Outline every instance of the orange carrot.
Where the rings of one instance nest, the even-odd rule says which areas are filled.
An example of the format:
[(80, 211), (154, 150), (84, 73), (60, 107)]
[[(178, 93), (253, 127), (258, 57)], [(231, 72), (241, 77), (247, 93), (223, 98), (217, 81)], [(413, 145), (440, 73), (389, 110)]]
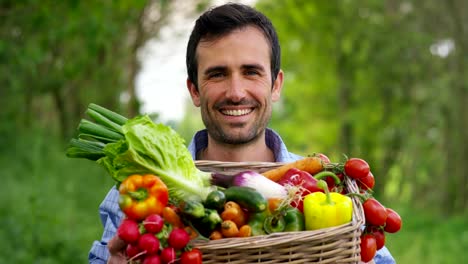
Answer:
[(245, 224), (246, 222), (246, 218), (247, 218), (244, 211), (240, 209), (238, 209), (234, 207), (229, 207), (223, 211), (220, 216), (222, 220), (230, 220), (232, 221), (239, 227)]
[(234, 208), (240, 210), (242, 210), (240, 206), (240, 205), (233, 201), (227, 201), (224, 206), (225, 211), (226, 210), (230, 208)]
[(239, 230), (238, 237), (247, 237), (251, 236), (251, 231), (252, 233), (251, 227), (248, 225), (245, 225), (241, 226)]
[(239, 230), (237, 226), (233, 221), (230, 220), (226, 220), (221, 223), (221, 232), (223, 236), (228, 238), (237, 236), (239, 232)]
[(323, 166), (322, 161), (319, 157), (314, 156), (312, 157), (307, 157), (293, 162), (287, 163), (279, 167), (264, 172), (261, 174), (273, 181), (278, 182), (283, 176), (290, 168), (296, 168), (301, 170), (306, 171), (313, 175), (323, 170)]
[(172, 207), (166, 206), (163, 210), (162, 214), (163, 218), (166, 222), (170, 224), (174, 227), (183, 228), (184, 226), (184, 225), (180, 217)]
[(184, 230), (189, 234), (190, 238), (190, 239), (194, 239), (198, 237), (198, 233), (192, 226), (188, 225), (184, 227)]
[(283, 198), (273, 197), (269, 198), (268, 199), (268, 207), (270, 212), (275, 212), (281, 204), (283, 202)]
[(223, 236), (219, 230), (216, 230), (212, 231), (212, 232), (209, 237), (210, 240), (215, 240), (222, 239), (223, 237)]

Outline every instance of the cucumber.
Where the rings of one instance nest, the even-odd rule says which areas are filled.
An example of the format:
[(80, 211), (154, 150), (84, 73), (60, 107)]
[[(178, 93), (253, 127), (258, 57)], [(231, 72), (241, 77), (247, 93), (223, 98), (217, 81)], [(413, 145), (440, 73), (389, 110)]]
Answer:
[(260, 193), (253, 188), (249, 187), (241, 186), (232, 186), (223, 191), (226, 197), (226, 201), (233, 201), (239, 204), (243, 208), (250, 212), (261, 212), (266, 210), (268, 203), (267, 199)]

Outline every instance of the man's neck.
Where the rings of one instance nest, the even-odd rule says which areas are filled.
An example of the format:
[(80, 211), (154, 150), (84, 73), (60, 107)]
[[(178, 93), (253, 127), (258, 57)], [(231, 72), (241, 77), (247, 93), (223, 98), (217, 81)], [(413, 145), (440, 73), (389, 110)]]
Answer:
[(223, 144), (212, 140), (209, 136), (208, 141), (208, 148), (201, 150), (198, 154), (198, 159), (209, 160), (223, 161), (230, 162), (274, 162), (275, 160), (274, 154), (271, 149), (266, 146), (264, 136), (259, 138), (254, 142), (242, 145), (237, 145)]

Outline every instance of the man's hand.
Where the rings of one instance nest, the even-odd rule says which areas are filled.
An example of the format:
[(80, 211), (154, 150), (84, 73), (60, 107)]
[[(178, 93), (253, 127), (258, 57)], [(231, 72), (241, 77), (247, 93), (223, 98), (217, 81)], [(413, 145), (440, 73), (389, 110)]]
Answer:
[(125, 253), (126, 246), (127, 246), (125, 242), (116, 235), (109, 242), (107, 247), (108, 247), (110, 254), (110, 256), (107, 263), (110, 264), (126, 264), (127, 262), (126, 257), (124, 251)]

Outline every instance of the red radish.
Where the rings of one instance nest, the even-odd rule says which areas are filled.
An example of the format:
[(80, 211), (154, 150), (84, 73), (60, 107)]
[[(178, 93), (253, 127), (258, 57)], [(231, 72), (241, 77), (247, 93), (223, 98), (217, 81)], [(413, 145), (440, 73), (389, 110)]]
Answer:
[(158, 252), (160, 246), (160, 242), (159, 240), (154, 234), (146, 233), (141, 236), (138, 241), (138, 247), (144, 251), (147, 253), (145, 254), (152, 254)]
[(190, 237), (188, 233), (184, 229), (178, 228), (174, 228), (169, 235), (168, 240), (168, 245), (172, 247), (177, 250), (182, 249), (187, 245), (190, 240)]
[(141, 252), (141, 249), (136, 245), (132, 244), (128, 244), (126, 250), (126, 254), (129, 259), (131, 259), (135, 257), (135, 256)]
[(152, 214), (148, 216), (147, 216), (143, 222), (145, 228), (147, 232), (155, 234), (161, 231), (163, 227), (164, 223), (164, 220), (161, 215), (157, 214)]
[(155, 254), (151, 254), (153, 255), (149, 255), (145, 257), (142, 263), (143, 264), (161, 264), (161, 260), (159, 255)]
[(176, 258), (176, 252), (174, 248), (170, 247), (166, 247), (161, 251), (160, 255), (162, 262), (162, 263), (167, 264), (174, 263)]
[(124, 219), (120, 225), (119, 226), (117, 231), (117, 235), (125, 242), (128, 244), (132, 244), (138, 241), (140, 234), (138, 223), (136, 221), (128, 219)]

